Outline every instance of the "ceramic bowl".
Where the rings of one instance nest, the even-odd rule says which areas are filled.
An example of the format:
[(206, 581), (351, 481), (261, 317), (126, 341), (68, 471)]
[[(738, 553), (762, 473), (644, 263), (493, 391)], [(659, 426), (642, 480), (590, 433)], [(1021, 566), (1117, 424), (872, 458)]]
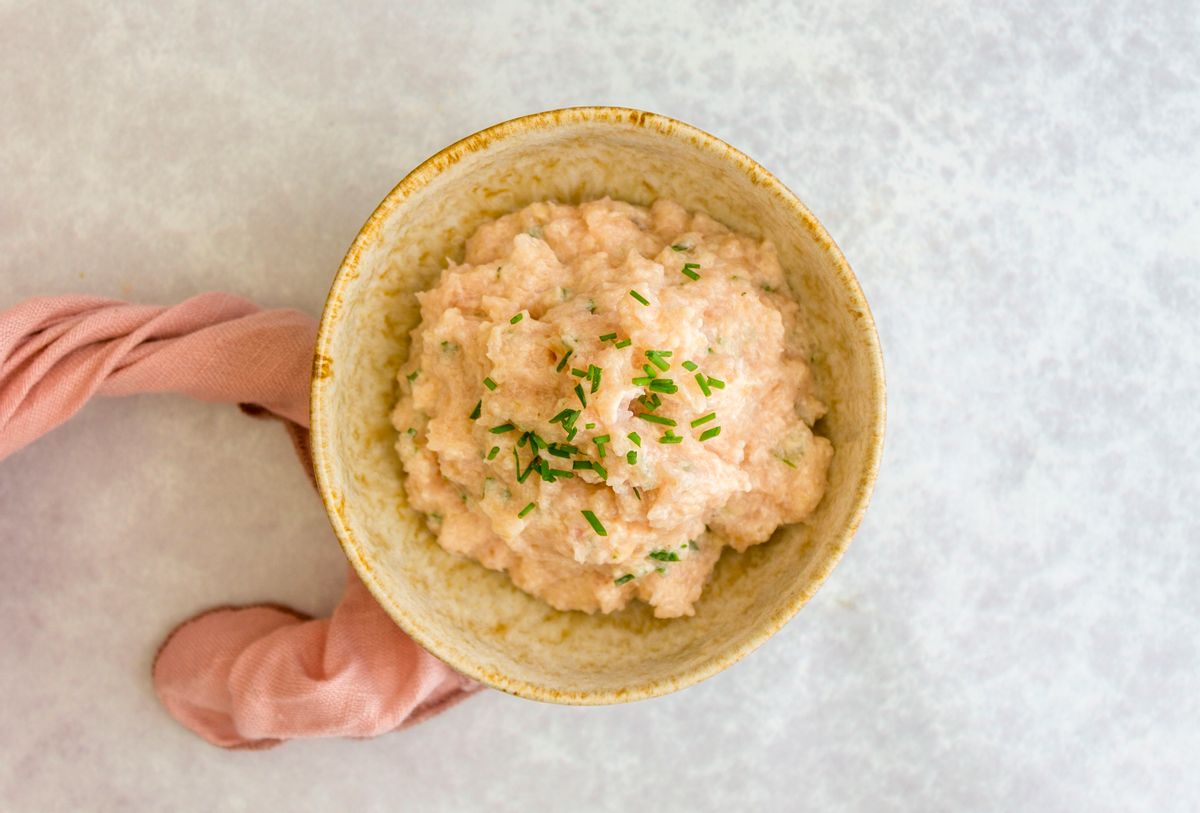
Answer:
[[(363, 226), (336, 275), (321, 318), (312, 385), (312, 451), (321, 494), (345, 553), (381, 606), (423, 647), (465, 675), (520, 697), (561, 703), (602, 704), (649, 698), (689, 686), (729, 666), (773, 635), (810, 599), (843, 554), (863, 515), (879, 465), (884, 425), (884, 380), (878, 336), (861, 288), (832, 238), (796, 196), (748, 156), (692, 126), (659, 115), (621, 108), (591, 107), (551, 111), (504, 122), (450, 145), (417, 167), (391, 191)], [(577, 203), (605, 195), (643, 205), (664, 196), (711, 215), (737, 231), (774, 240), (793, 292), (809, 312), (819, 348), (812, 368), (830, 409), (815, 428), (835, 445), (826, 496), (806, 524), (780, 528), (771, 541), (739, 554), (726, 550), (692, 617), (659, 621), (640, 601), (610, 616), (558, 611), (515, 588), (505, 575), (442, 550), (406, 500), (390, 414), (396, 398), (395, 373), (407, 354), (409, 333), (419, 319), (414, 294), (434, 282), (448, 257), (461, 260), (465, 239), (483, 222), (543, 199)]]

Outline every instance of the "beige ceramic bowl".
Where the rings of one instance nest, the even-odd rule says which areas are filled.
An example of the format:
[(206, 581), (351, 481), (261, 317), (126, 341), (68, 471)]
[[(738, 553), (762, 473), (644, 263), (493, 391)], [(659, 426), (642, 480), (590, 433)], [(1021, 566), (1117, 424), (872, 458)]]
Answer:
[[(312, 451), (320, 491), (346, 555), (386, 611), (419, 643), (455, 669), (495, 688), (535, 700), (580, 704), (623, 702), (657, 696), (694, 684), (734, 663), (780, 629), (811, 597), (842, 555), (862, 518), (878, 468), (884, 425), (884, 386), (881, 354), (871, 314), (853, 273), (825, 229), (791, 192), (751, 159), (712, 136), (673, 119), (629, 109), (594, 107), (549, 111), (500, 124), (452, 144), (419, 166), (397, 185), (362, 227), (334, 280), (321, 321), (312, 386)], [(640, 601), (611, 616), (558, 611), (515, 588), (505, 576), (442, 550), (406, 501), (389, 416), (396, 397), (395, 373), (407, 354), (408, 336), (418, 319), (414, 295), (435, 280), (447, 257), (462, 259), (464, 240), (482, 222), (543, 199), (578, 202), (606, 195), (643, 205), (663, 196), (708, 213), (737, 231), (773, 239), (793, 291), (809, 309), (820, 349), (813, 369), (830, 407), (817, 429), (835, 444), (827, 494), (807, 525), (779, 529), (774, 539), (741, 555), (726, 550), (692, 618), (658, 621)]]

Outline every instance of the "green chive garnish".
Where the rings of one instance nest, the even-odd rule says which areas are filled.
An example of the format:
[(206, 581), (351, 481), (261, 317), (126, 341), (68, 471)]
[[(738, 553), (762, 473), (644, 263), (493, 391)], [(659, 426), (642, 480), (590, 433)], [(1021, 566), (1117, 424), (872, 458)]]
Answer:
[(583, 389), (581, 385), (577, 384), (575, 387), (575, 392), (583, 407), (587, 407), (587, 402), (585, 394)]
[(635, 290), (630, 290), (629, 292), (632, 297), (643, 305), (645, 306), (649, 306), (649, 301), (639, 293)]
[(597, 425), (593, 422), (586, 422), (584, 428), (588, 430), (594, 429)]
[(669, 562), (673, 562), (680, 561), (678, 554), (674, 551), (662, 550), (656, 550), (648, 553), (648, 558), (658, 561)]
[(632, 487), (632, 491), (637, 499), (641, 501), (642, 498), (640, 489), (637, 487)]
[(573, 353), (573, 349), (569, 349), (566, 353), (558, 363), (556, 367), (556, 372), (560, 372), (566, 367), (568, 360)]
[(677, 252), (684, 252), (690, 250), (691, 247), (680, 244), (675, 244), (671, 246), (671, 249)]
[(607, 471), (605, 467), (598, 462), (592, 461), (592, 469), (599, 475), (602, 480), (607, 480)]
[(529, 432), (523, 432), (519, 437), (517, 442), (517, 446), (523, 448), (526, 444), (529, 438), (530, 434)]
[(698, 365), (693, 362), (689, 360), (685, 360), (682, 365), (684, 368), (690, 372), (693, 372), (698, 369)]
[(483, 383), (488, 389), (493, 391), (497, 388), (497, 384), (490, 377), (486, 377), (483, 381)]
[(487, 460), (492, 460), (496, 457), (500, 450), (498, 446), (493, 446), (490, 450), (487, 456)]
[(706, 397), (711, 395), (711, 390), (702, 373), (697, 373), (695, 378), (701, 390)]
[(636, 386), (648, 386), (654, 379), (653, 377), (645, 376), (637, 377), (632, 379), (632, 383)]
[(593, 438), (594, 443), (598, 446), (598, 455), (602, 460), (606, 454), (604, 446), (610, 441), (610, 437), (607, 433)]
[(603, 525), (593, 512), (589, 510), (583, 510), (581, 513), (591, 526), (597, 535), (602, 536), (607, 536), (607, 532)]
[(635, 416), (647, 421), (654, 423), (671, 427), (675, 427), (677, 424), (675, 420), (662, 416), (644, 413), (638, 413)]
[(664, 360), (672, 355), (672, 351), (648, 350), (645, 353), (646, 357), (657, 367), (661, 370), (665, 371), (669, 369), (669, 363)]
[(523, 318), (523, 313), (518, 313), (510, 319), (510, 324), (516, 324), (520, 322)]
[(690, 426), (694, 428), (702, 425), (716, 418), (715, 412), (711, 412), (690, 422)]
[(572, 469), (577, 470), (590, 470), (592, 467), (592, 462), (589, 460), (577, 460), (572, 462)]
[(567, 419), (577, 411), (567, 408), (556, 414), (550, 421), (551, 424), (558, 423)]
[(535, 433), (530, 432), (529, 435), (532, 446), (537, 450), (546, 450), (548, 445), (545, 440)]
[(623, 585), (635, 578), (634, 574), (628, 573), (614, 580), (614, 584), (618, 586)]
[(721, 426), (716, 426), (705, 431), (700, 435), (699, 440), (703, 442), (719, 435), (721, 431)]
[(641, 446), (641, 439), (639, 434), (635, 432), (630, 432), (627, 436), (632, 443), (636, 446), (640, 448)]
[(694, 281), (699, 279), (700, 275), (696, 272), (700, 267), (700, 265), (696, 263), (685, 263), (681, 270), (682, 273)]
[(469, 420), (475, 420), (479, 418), (481, 414), (481, 399), (475, 406), (469, 416)]
[(784, 457), (780, 457), (783, 463), (793, 468), (793, 469), (797, 468), (796, 463)]
[(665, 444), (678, 444), (683, 440), (682, 436), (677, 435), (669, 431), (659, 438), (659, 442)]
[(556, 444), (550, 444), (547, 450), (548, 453), (554, 456), (562, 458), (569, 458), (571, 454), (564, 445)]
[(707, 382), (710, 387), (720, 389), (725, 389), (725, 382), (719, 379), (709, 376), (707, 378)]
[(631, 345), (632, 340), (628, 338), (615, 343), (614, 348), (622, 349)]
[(502, 434), (514, 430), (515, 426), (510, 423), (505, 423), (491, 428), (489, 431), (494, 434)]
[(552, 482), (554, 478), (560, 477), (569, 479), (574, 477), (574, 474), (570, 471), (561, 470), (561, 469), (548, 468), (543, 472)]
[(649, 397), (644, 395), (638, 399), (647, 412), (652, 412), (658, 408), (662, 403), (661, 399), (657, 393), (651, 393)]
[(528, 514), (535, 508), (535, 503), (530, 501), (518, 514), (518, 518), (524, 518)]
[(642, 368), (648, 378), (656, 378), (658, 375), (658, 371), (653, 367), (648, 364), (644, 364)]
[(659, 378), (650, 382), (649, 387), (653, 392), (660, 392), (668, 394), (672, 394), (678, 391), (678, 388), (671, 379), (663, 379)]
[(415, 370), (406, 376), (406, 378), (410, 383), (416, 379), (420, 372), (419, 368), (418, 370)]
[(637, 461), (637, 452), (631, 449), (626, 456), (627, 463), (630, 465), (635, 465)]
[(613, 340), (615, 340), (617, 336), (617, 333), (609, 333), (600, 336), (599, 339), (602, 342)]
[(588, 373), (587, 371), (579, 368), (572, 368), (570, 373), (574, 376), (579, 377), (587, 377)]
[(590, 392), (595, 393), (599, 389), (602, 370), (594, 364), (589, 366), (588, 371), (588, 377), (591, 382)]

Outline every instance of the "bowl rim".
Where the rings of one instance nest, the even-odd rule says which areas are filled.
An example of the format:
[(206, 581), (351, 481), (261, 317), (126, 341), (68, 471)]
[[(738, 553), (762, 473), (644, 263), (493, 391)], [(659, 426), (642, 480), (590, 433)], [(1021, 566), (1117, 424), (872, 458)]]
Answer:
[[(753, 159), (715, 136), (679, 120), (639, 109), (609, 106), (578, 106), (545, 111), (513, 118), (478, 131), (439, 150), (408, 173), (381, 201), (356, 235), (335, 276), (323, 307), (316, 342), (310, 393), (311, 456), (318, 490), (340, 545), (360, 579), (396, 624), (422, 647), (460, 673), (498, 690), (527, 699), (570, 705), (600, 705), (654, 698), (699, 683), (741, 660), (772, 637), (812, 598), (841, 558), (863, 519), (880, 467), (886, 419), (886, 396), (882, 352), (874, 319), (860, 285), (839, 247), (814, 215), (791, 190)], [(334, 306), (354, 279), (363, 251), (375, 240), (385, 220), (404, 201), (465, 156), (515, 136), (578, 123), (646, 127), (668, 138), (681, 138), (737, 168), (755, 184), (766, 187), (806, 228), (832, 261), (839, 280), (848, 295), (860, 339), (865, 342), (869, 358), (872, 396), (878, 407), (849, 518), (829, 547), (802, 591), (759, 624), (759, 628), (739, 644), (719, 652), (679, 674), (618, 689), (580, 690), (550, 688), (486, 669), (445, 642), (433, 640), (408, 615), (380, 581), (350, 529), (343, 507), (333, 494), (326, 402), (331, 361), (328, 351), (340, 309)]]

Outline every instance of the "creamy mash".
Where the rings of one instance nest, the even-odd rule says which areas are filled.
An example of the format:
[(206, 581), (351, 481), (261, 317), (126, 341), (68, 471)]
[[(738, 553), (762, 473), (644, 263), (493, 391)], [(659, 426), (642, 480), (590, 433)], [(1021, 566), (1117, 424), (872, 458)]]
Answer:
[(393, 414), (410, 505), (425, 513), (442, 547), (508, 573), (514, 584), (561, 610), (612, 612), (637, 597), (653, 606), (657, 617), (689, 615), (726, 544), (738, 551), (767, 540), (778, 525), (804, 520), (822, 498), (833, 447), (810, 429), (826, 408), (813, 394), (801, 309), (788, 292), (773, 244), (732, 232), (703, 213), (690, 214), (676, 203), (661, 199), (648, 208), (605, 199), (574, 206), (540, 202), (484, 225), (468, 240), (463, 264), (451, 263), (433, 288), (418, 295), (422, 321), (412, 335), (411, 356), (398, 375), (400, 397)]

